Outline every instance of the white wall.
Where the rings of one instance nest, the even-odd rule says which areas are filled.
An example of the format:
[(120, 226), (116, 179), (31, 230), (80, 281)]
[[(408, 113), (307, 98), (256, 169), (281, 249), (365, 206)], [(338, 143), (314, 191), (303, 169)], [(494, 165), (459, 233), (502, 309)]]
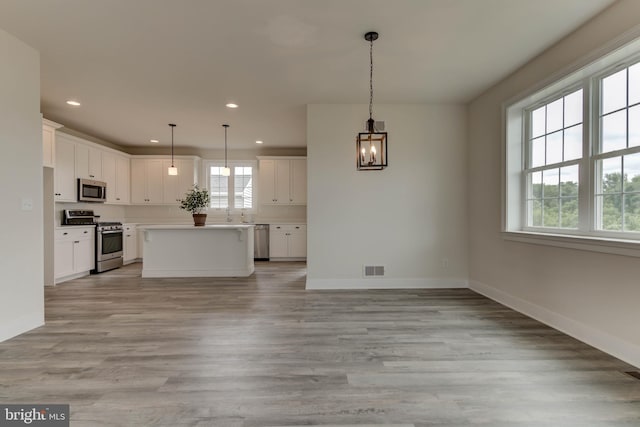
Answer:
[[(389, 166), (381, 171), (356, 171), (356, 134), (362, 130), (368, 115), (368, 105), (309, 105), (307, 111), (308, 199), (308, 265), (307, 288), (386, 288), (467, 286), (466, 159), (466, 112), (463, 106), (398, 105), (374, 105), (375, 120), (384, 120), (389, 134)], [(385, 265), (385, 278), (363, 278), (362, 269), (364, 265)]]
[[(43, 244), (43, 208), (42, 133), (40, 109), (40, 76), (39, 53), (0, 29), (0, 119), (0, 148), (3, 154), (0, 174), (2, 209), (1, 213), (2, 235), (0, 242), (0, 269), (2, 273), (0, 287), (0, 342), (44, 323)], [(32, 201), (32, 210), (21, 210), (23, 200)]]
[(471, 287), (483, 293), (640, 367), (640, 311), (637, 306), (640, 299), (640, 259), (634, 258), (506, 241), (501, 238), (501, 147), (502, 141), (501, 104), (591, 54), (637, 24), (640, 13), (640, 1), (629, 0), (616, 3), (613, 6), (470, 104), (469, 111), (469, 178), (470, 280)]

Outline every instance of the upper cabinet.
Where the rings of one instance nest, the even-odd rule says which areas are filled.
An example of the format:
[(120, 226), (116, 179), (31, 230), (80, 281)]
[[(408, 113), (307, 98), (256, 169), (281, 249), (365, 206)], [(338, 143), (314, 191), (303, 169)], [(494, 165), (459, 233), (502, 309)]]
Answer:
[(76, 144), (76, 177), (80, 178), (96, 180), (103, 180), (102, 165), (102, 150), (96, 147), (82, 144)]
[(75, 143), (68, 135), (59, 133), (55, 137), (55, 157), (54, 180), (54, 198), (56, 202), (77, 202), (77, 189), (75, 171)]
[(306, 200), (307, 174), (306, 158), (300, 157), (259, 157), (259, 177), (261, 200), (261, 204), (276, 205), (306, 205)]
[(55, 132), (55, 159), (54, 176), (55, 202), (77, 202), (77, 178), (91, 179), (107, 182), (107, 204), (130, 204), (130, 156), (126, 154), (65, 133)]
[(102, 180), (107, 183), (107, 199), (106, 203), (111, 204), (130, 204), (130, 159), (126, 156), (108, 152), (103, 152), (101, 156), (102, 162)]
[(47, 119), (42, 119), (42, 131), (43, 153), (43, 166), (48, 167), (55, 167), (55, 130), (63, 126)]
[(160, 205), (164, 204), (175, 205), (183, 198), (185, 192), (197, 182), (197, 170), (199, 163), (196, 157), (183, 157), (174, 159), (174, 164), (178, 170), (178, 175), (172, 176), (168, 175), (168, 168), (171, 164), (171, 160), (164, 158), (132, 158), (131, 163), (131, 204), (153, 204)]

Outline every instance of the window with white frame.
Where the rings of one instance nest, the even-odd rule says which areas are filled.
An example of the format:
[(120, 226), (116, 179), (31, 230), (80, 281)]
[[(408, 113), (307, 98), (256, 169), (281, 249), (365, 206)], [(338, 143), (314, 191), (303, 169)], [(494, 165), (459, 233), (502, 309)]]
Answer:
[[(627, 58), (620, 58), (620, 51), (597, 61), (569, 76), (505, 107), (506, 137), (505, 208), (505, 231), (533, 232), (547, 234), (600, 238), (640, 240), (640, 56), (629, 56), (627, 49)], [(635, 43), (640, 51), (640, 40)]]
[(219, 161), (207, 161), (205, 164), (205, 171), (207, 178), (207, 182), (210, 193), (210, 207), (213, 209), (229, 209), (230, 212), (241, 210), (251, 212), (255, 210), (255, 198), (254, 187), (256, 175), (256, 161), (239, 161), (227, 162), (231, 172), (229, 176), (222, 176), (222, 170), (224, 167), (224, 163)]

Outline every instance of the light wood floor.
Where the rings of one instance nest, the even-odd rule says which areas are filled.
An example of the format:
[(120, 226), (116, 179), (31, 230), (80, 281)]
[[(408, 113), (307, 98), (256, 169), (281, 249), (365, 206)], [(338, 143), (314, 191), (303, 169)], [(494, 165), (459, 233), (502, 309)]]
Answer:
[(140, 264), (46, 288), (46, 326), (0, 344), (0, 403), (70, 403), (72, 426), (231, 426), (235, 427), (311, 425), (458, 426), (640, 426), (640, 381), (625, 373), (635, 368), (468, 290), (304, 291), (306, 265), (299, 263), (258, 263), (255, 275), (246, 279), (140, 279)]

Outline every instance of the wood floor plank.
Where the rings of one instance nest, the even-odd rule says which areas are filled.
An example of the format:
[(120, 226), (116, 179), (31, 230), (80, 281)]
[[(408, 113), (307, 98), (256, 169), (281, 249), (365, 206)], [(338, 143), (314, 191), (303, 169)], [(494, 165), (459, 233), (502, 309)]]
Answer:
[(640, 425), (640, 381), (625, 373), (635, 368), (467, 289), (340, 291), (304, 291), (306, 264), (257, 262), (255, 274), (247, 278), (141, 279), (139, 264), (67, 282), (45, 290), (46, 325), (0, 344), (0, 403), (70, 403), (72, 426), (167, 426), (284, 427), (318, 425), (329, 427), (380, 427), (489, 426), (493, 427), (572, 426), (607, 427)]

